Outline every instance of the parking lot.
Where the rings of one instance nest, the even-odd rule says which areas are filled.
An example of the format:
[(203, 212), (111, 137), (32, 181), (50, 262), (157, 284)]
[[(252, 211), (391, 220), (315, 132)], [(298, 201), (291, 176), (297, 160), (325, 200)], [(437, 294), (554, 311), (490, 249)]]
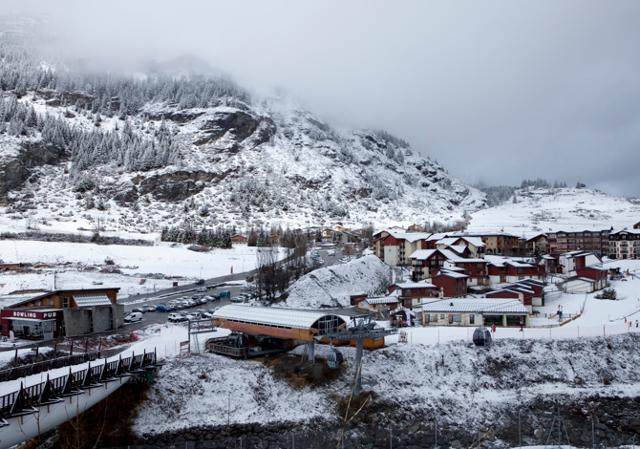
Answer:
[[(144, 310), (142, 320), (131, 323), (125, 323), (124, 329), (133, 331), (154, 324), (162, 324), (168, 322), (170, 314), (177, 313), (190, 315), (195, 319), (198, 312), (207, 313), (224, 305), (231, 304), (231, 299), (239, 296), (248, 292), (245, 281), (234, 281), (229, 283), (215, 284), (210, 284), (203, 286), (195, 286), (191, 289), (149, 298), (143, 302), (131, 304), (125, 304), (125, 315), (135, 310)], [(147, 311), (145, 309), (162, 304), (167, 305), (171, 302), (190, 299), (200, 298), (204, 296), (218, 296), (222, 291), (229, 291), (229, 296), (224, 298), (211, 300), (203, 304), (198, 303), (188, 306), (183, 306), (167, 312)], [(317, 250), (323, 263), (321, 266), (326, 266), (343, 263), (345, 259), (339, 246), (330, 248), (318, 248)], [(204, 287), (205, 291), (201, 291)]]

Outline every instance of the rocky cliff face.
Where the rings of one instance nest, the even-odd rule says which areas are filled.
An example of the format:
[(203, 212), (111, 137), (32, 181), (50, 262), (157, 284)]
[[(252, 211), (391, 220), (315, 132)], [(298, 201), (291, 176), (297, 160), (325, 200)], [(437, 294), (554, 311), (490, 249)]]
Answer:
[(113, 228), (141, 232), (157, 231), (160, 227), (188, 221), (194, 226), (282, 224), (297, 227), (341, 222), (355, 225), (401, 223), (452, 222), (484, 205), (484, 195), (449, 175), (445, 169), (402, 140), (380, 130), (340, 130), (286, 99), (254, 98), (228, 80), (199, 77), (179, 79), (152, 75), (143, 80), (99, 74), (73, 74), (66, 70), (52, 70), (19, 44), (0, 35), (0, 153), (0, 199), (9, 217), (49, 221), (75, 216), (103, 214), (102, 221)]
[(44, 144), (38, 141), (25, 141), (21, 142), (9, 139), (3, 139), (0, 134), (0, 205), (6, 205), (8, 201), (8, 193), (13, 190), (20, 189), (28, 179), (32, 182), (37, 182), (37, 177), (36, 168), (46, 165), (58, 165), (67, 159), (67, 152), (62, 148)]

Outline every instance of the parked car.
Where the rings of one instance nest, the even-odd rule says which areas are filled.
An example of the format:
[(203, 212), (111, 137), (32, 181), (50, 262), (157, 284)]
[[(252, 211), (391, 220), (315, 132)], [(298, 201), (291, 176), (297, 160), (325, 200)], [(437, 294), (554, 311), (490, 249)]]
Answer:
[(195, 314), (184, 314), (181, 316), (183, 316), (185, 321), (189, 321), (196, 320), (197, 318)]
[(230, 298), (230, 302), (235, 303), (243, 303), (245, 302), (245, 298), (241, 296), (237, 296)]
[(215, 300), (216, 298), (214, 296), (208, 295), (204, 297), (208, 302), (211, 301)]
[(334, 256), (336, 255), (336, 251), (333, 249), (331, 249), (327, 251), (327, 255), (330, 256)]
[(124, 322), (129, 323), (131, 323), (139, 321), (143, 319), (143, 313), (139, 312), (132, 312), (130, 313), (124, 317)]
[(184, 321), (184, 319), (181, 313), (170, 313), (168, 316), (168, 321), (171, 322), (179, 322)]
[(149, 305), (144, 308), (145, 312), (155, 312), (156, 310), (156, 306), (154, 305)]
[(208, 301), (207, 297), (204, 297), (200, 298), (198, 302), (200, 303), (198, 304), (206, 304)]
[(169, 307), (165, 304), (157, 304), (155, 307), (155, 311), (164, 313), (169, 312)]
[(199, 279), (196, 283), (196, 285), (203, 285), (205, 284), (205, 280), (203, 279)]
[(143, 308), (135, 308), (130, 312), (136, 312), (143, 313), (144, 315), (145, 311)]

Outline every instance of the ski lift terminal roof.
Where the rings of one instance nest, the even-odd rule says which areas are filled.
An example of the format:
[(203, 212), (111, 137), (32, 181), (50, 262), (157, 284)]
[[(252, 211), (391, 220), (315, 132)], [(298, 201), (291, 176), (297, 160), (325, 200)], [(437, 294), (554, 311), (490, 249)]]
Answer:
[(337, 317), (347, 324), (344, 318), (334, 313), (326, 313), (322, 311), (259, 306), (241, 305), (226, 305), (215, 311), (213, 319), (222, 319), (266, 326), (270, 326), (285, 327), (295, 329), (309, 329), (319, 320), (324, 317), (333, 316)]

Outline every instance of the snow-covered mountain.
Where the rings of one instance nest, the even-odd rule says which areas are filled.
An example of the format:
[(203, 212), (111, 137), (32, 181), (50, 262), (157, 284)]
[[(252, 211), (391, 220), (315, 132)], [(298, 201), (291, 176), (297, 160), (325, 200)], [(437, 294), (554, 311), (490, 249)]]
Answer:
[(510, 201), (497, 206), (480, 210), (472, 214), (468, 230), (472, 232), (480, 232), (502, 230), (521, 236), (554, 230), (583, 230), (631, 227), (640, 220), (640, 205), (624, 198), (612, 196), (597, 190), (586, 188), (530, 188), (516, 190)]
[(105, 228), (152, 233), (164, 226), (189, 221), (195, 226), (274, 224), (305, 226), (339, 222), (355, 224), (377, 223), (452, 222), (484, 205), (484, 194), (452, 177), (438, 162), (422, 156), (406, 142), (383, 131), (338, 129), (286, 99), (256, 98), (226, 79), (163, 77), (159, 75), (129, 77), (110, 74), (76, 74), (34, 57), (6, 38), (0, 46), (0, 96), (0, 204), (4, 205), (4, 218), (18, 226), (36, 226), (43, 230), (89, 228), (98, 215)]

